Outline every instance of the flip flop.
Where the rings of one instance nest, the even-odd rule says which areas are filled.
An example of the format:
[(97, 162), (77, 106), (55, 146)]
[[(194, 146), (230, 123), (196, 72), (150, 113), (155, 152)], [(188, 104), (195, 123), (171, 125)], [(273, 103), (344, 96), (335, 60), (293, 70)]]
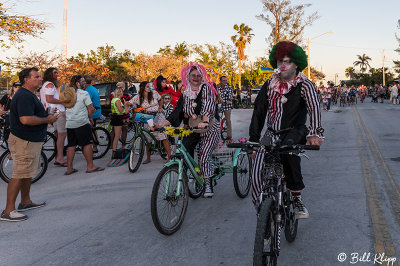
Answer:
[(106, 169), (99, 167), (98, 167), (94, 169), (89, 171), (88, 169), (86, 172), (87, 173), (91, 173), (96, 172), (103, 171)]
[(70, 173), (66, 172), (65, 171), (64, 175), (70, 175), (75, 173), (79, 171), (77, 169), (73, 169)]
[(63, 167), (67, 167), (67, 163), (65, 161), (64, 163), (54, 162), (54, 165), (57, 166)]

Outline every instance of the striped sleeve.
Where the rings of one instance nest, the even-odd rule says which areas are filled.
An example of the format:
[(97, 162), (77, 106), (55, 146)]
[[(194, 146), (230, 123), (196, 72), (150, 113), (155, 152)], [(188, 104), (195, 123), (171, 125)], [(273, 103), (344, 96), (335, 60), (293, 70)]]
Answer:
[(320, 138), (324, 138), (323, 135), (324, 130), (321, 125), (321, 114), (317, 92), (316, 88), (313, 82), (307, 79), (303, 82), (302, 91), (302, 93), (305, 100), (307, 106), (307, 110), (309, 114), (310, 119), (310, 124), (308, 128), (309, 132), (307, 137), (313, 136), (317, 136)]
[(204, 115), (210, 118), (210, 120), (214, 117), (216, 105), (216, 103), (214, 95), (208, 85), (204, 84), (203, 87), (204, 85), (202, 92), (202, 104), (201, 108), (200, 115), (204, 116)]

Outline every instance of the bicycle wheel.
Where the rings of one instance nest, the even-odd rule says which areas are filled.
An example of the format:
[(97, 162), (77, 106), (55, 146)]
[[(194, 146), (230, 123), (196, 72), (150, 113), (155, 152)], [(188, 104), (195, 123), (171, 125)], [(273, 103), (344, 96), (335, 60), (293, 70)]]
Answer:
[[(128, 144), (132, 143), (134, 137), (136, 133), (136, 124), (132, 122), (131, 122), (128, 124), (127, 131), (126, 144)], [(120, 140), (122, 143), (121, 137)]]
[(189, 196), (194, 199), (196, 199), (200, 197), (203, 193), (204, 186), (201, 184), (193, 177), (191, 172), (185, 166), (184, 172), (185, 172), (189, 182), (188, 183)]
[(142, 136), (137, 136), (133, 141), (133, 143), (131, 149), (130, 156), (128, 161), (128, 165), (129, 171), (133, 173), (137, 171), (140, 166), (141, 163), (144, 155), (144, 141)]
[(277, 264), (277, 240), (279, 233), (279, 225), (275, 223), (274, 215), (273, 210), (273, 200), (270, 198), (266, 198), (262, 203), (260, 211), (257, 220), (257, 224), (255, 238), (253, 258), (253, 265), (256, 266), (268, 265), (272, 266)]
[(226, 140), (228, 136), (227, 135), (227, 129), (225, 116), (221, 121), (220, 130), (221, 134), (221, 138), (222, 140)]
[(52, 133), (47, 131), (46, 133), (46, 137), (43, 145), (42, 150), (45, 154), (47, 158), (48, 162), (50, 162), (55, 158), (57, 150), (57, 145), (56, 147), (57, 140), (56, 136)]
[[(170, 235), (178, 231), (182, 224), (185, 216), (188, 204), (188, 189), (186, 180), (186, 176), (183, 171), (181, 181), (179, 178), (178, 165), (175, 164), (168, 167), (164, 167), (158, 175), (153, 186), (151, 198), (151, 213), (153, 222), (156, 228), (161, 234)], [(181, 185), (181, 190), (177, 191), (179, 182)]]
[(285, 227), (285, 237), (288, 242), (293, 242), (295, 239), (297, 235), (298, 221), (295, 216), (293, 198), (290, 192), (291, 191), (286, 191), (285, 196), (286, 206), (286, 218), (287, 216)]
[(237, 165), (233, 169), (233, 181), (236, 194), (241, 198), (245, 198), (248, 194), (251, 186), (251, 172), (252, 162), (249, 157), (250, 156), (246, 153), (239, 153), (237, 160), (238, 161)]
[(93, 135), (93, 159), (98, 159), (104, 157), (110, 148), (111, 144), (111, 137), (108, 131), (105, 129), (101, 127), (96, 127), (92, 129)]
[[(8, 183), (12, 176), (13, 162), (10, 151), (6, 150), (0, 157), (0, 177), (7, 183)], [(39, 162), (39, 166), (36, 173), (35, 177), (32, 178), (32, 183), (34, 183), (41, 179), (47, 170), (48, 164), (48, 160), (45, 154), (42, 150)]]

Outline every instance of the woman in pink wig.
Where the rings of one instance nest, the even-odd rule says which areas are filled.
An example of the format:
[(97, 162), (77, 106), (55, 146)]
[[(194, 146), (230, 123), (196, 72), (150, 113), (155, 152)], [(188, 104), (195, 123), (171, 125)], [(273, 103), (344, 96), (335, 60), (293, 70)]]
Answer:
[(178, 126), (183, 122), (184, 126), (195, 125), (201, 129), (208, 129), (201, 133), (193, 133), (183, 139), (183, 144), (193, 158), (196, 145), (200, 142), (200, 168), (202, 175), (205, 180), (205, 188), (203, 197), (210, 198), (213, 196), (213, 190), (211, 182), (211, 178), (214, 173), (214, 167), (211, 161), (211, 156), (218, 143), (220, 135), (219, 130), (220, 125), (219, 121), (219, 117), (216, 104), (216, 91), (204, 66), (200, 64), (192, 62), (181, 70), (181, 79), (185, 89), (178, 101), (177, 105), (173, 112), (168, 116), (166, 121), (160, 126), (163, 127), (169, 125)]

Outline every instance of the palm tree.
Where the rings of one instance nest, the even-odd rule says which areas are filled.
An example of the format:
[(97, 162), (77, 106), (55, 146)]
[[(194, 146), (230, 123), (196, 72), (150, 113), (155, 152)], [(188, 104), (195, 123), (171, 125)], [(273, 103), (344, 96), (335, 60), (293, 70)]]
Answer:
[(170, 45), (168, 45), (164, 47), (159, 49), (158, 52), (160, 54), (164, 56), (170, 56), (172, 54), (172, 50)]
[(365, 54), (361, 55), (357, 55), (358, 59), (358, 60), (354, 62), (354, 66), (359, 66), (362, 73), (363, 71), (363, 73), (367, 70), (368, 66), (370, 68), (372, 67), (369, 64), (369, 60), (370, 62), (371, 58)]
[(181, 66), (183, 62), (183, 59), (187, 57), (189, 55), (189, 51), (188, 46), (185, 41), (182, 43), (177, 43), (174, 48), (172, 53), (173, 53), (174, 56), (179, 59)]
[(353, 78), (355, 75), (355, 69), (353, 67), (349, 67), (345, 69), (345, 76), (351, 78), (349, 79), (353, 79)]
[(235, 47), (237, 47), (238, 51), (239, 67), (238, 65), (239, 71), (239, 88), (241, 88), (241, 60), (245, 59), (244, 51), (247, 44), (248, 42), (250, 45), (251, 39), (255, 35), (251, 33), (252, 29), (243, 23), (239, 26), (236, 23), (233, 28), (237, 31), (236, 35), (230, 37), (232, 41), (234, 43)]

